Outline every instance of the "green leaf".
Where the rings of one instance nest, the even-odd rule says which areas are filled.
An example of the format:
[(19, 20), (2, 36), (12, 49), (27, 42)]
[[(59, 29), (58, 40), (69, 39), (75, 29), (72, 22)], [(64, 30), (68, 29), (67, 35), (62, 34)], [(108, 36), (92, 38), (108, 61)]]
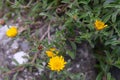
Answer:
[(12, 59), (14, 63), (18, 66), (20, 64), (14, 59)]
[(56, 72), (52, 72), (49, 74), (49, 78), (52, 79), (54, 77), (55, 73)]
[(99, 4), (99, 0), (94, 0), (94, 5), (98, 5)]
[(117, 15), (119, 14), (120, 10), (115, 11), (112, 15), (112, 22), (116, 22)]
[(105, 51), (106, 53), (106, 59), (105, 59), (107, 63), (111, 65), (113, 61), (112, 58), (111, 54), (109, 52)]
[(79, 2), (77, 3), (82, 4), (87, 4), (91, 1), (89, 0), (79, 0)]
[(100, 72), (97, 76), (96, 80), (102, 80), (103, 74), (103, 72)]
[(107, 80), (111, 80), (111, 74), (109, 73), (107, 73)]
[(104, 8), (116, 8), (120, 9), (120, 5), (118, 4), (107, 4), (109, 5), (105, 5)]
[(115, 54), (120, 55), (119, 52), (120, 54), (120, 46), (115, 46), (117, 47), (113, 47), (113, 49), (112, 53), (115, 53), (113, 54), (117, 55)]
[(116, 61), (115, 62), (114, 66), (118, 67), (120, 70), (120, 59)]
[(72, 47), (72, 48), (74, 51), (75, 53), (77, 48), (75, 42), (70, 41), (70, 43)]
[(75, 59), (75, 53), (69, 50), (67, 50), (66, 53), (68, 55), (73, 59)]
[(105, 44), (106, 45), (113, 45), (114, 46), (120, 44), (120, 41), (118, 40), (108, 40), (110, 41), (106, 41)]
[(103, 22), (105, 22), (105, 23), (110, 19), (111, 15), (111, 10), (109, 13), (105, 14), (102, 18)]
[(16, 80), (18, 73), (17, 71), (16, 75), (15, 73), (12, 80)]
[(107, 73), (107, 80), (115, 80), (111, 75), (111, 73)]
[(0, 66), (0, 71), (6, 72), (10, 71), (8, 68)]

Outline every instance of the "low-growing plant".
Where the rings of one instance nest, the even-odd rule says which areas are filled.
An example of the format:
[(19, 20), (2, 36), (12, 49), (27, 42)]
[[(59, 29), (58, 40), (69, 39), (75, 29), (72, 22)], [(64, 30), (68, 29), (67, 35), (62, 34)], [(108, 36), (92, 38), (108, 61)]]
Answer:
[[(43, 67), (42, 62), (43, 61), (49, 64), (50, 63), (48, 63), (51, 58), (46, 57), (48, 54), (53, 57), (53, 53), (55, 57), (55, 55), (66, 57), (66, 55), (72, 57), (70, 58), (74, 60), (76, 58), (76, 52), (77, 48), (76, 44), (82, 43), (84, 42), (88, 42), (91, 47), (98, 62), (96, 65), (96, 67), (98, 71), (98, 75), (96, 79), (96, 80), (100, 80), (104, 77), (108, 80), (114, 80), (113, 77), (110, 72), (110, 68), (113, 66), (120, 68), (119, 51), (120, 53), (120, 29), (119, 25), (120, 21), (119, 14), (120, 16), (120, 5), (119, 7), (120, 1), (118, 0), (5, 0), (7, 1), (2, 0), (0, 3), (1, 4), (0, 9), (5, 10), (1, 7), (5, 6), (6, 9), (8, 9), (7, 13), (3, 15), (5, 19), (9, 19), (10, 16), (11, 18), (13, 13), (16, 17), (22, 17), (22, 16), (27, 14), (27, 17), (29, 17), (33, 18), (33, 23), (42, 20), (46, 24), (47, 22), (49, 32), (46, 31), (48, 36), (48, 37), (41, 41), (38, 39), (35, 40), (37, 41), (31, 40), (30, 33), (28, 36), (26, 32), (20, 35), (27, 35), (26, 38), (31, 41), (31, 42), (33, 46), (30, 52), (38, 52), (38, 48), (40, 44), (43, 48), (39, 56), (36, 60), (35, 64), (37, 68), (42, 67)], [(50, 71), (50, 67), (46, 66), (48, 71), (49, 79), (54, 80), (64, 80), (68, 79), (73, 80), (85, 80), (79, 76), (83, 73), (77, 74), (74, 75), (73, 73), (69, 74), (66, 70), (67, 68), (64, 66), (59, 70), (63, 70), (64, 71), (59, 72)], [(45, 52), (51, 48), (56, 48), (57, 51), (58, 49), (58, 53), (54, 51), (48, 51), (46, 56)], [(68, 44), (68, 41), (72, 47), (72, 50), (67, 48)], [(31, 24), (27, 22), (28, 21), (32, 21), (30, 20), (29, 19), (25, 21), (26, 25)], [(50, 35), (52, 34), (51, 30), (53, 29), (57, 29), (55, 30), (54, 31), (54, 35)], [(65, 59), (65, 61), (64, 65), (66, 65), (69, 59)], [(44, 77), (44, 73), (43, 72), (42, 77), (43, 77), (47, 80), (48, 79)], [(64, 67), (65, 67), (65, 72), (64, 69)], [(40, 64), (42, 65), (37, 65)]]

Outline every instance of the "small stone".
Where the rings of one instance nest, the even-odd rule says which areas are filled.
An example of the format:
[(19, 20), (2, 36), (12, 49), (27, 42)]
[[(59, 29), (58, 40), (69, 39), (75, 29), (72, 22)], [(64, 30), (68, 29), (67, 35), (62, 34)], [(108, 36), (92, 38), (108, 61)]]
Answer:
[(5, 24), (5, 20), (4, 19), (0, 19), (0, 25), (4, 25)]
[(17, 50), (19, 47), (19, 45), (17, 41), (14, 41), (12, 45), (11, 44), (11, 48)]
[(1, 41), (2, 43), (2, 45), (7, 46), (5, 45), (9, 46), (10, 44), (8, 43), (11, 43), (12, 39), (11, 38), (3, 37), (5, 38)]
[(8, 29), (7, 25), (3, 26), (0, 28), (0, 41), (4, 39), (6, 35), (6, 32)]
[(30, 49), (30, 47), (28, 41), (24, 40), (26, 41), (24, 41), (21, 43), (20, 44), (21, 49), (26, 52)]
[(25, 80), (22, 78), (18, 78), (18, 80)]
[(12, 57), (13, 56), (9, 55), (8, 58), (11, 59)]
[(73, 68), (68, 68), (67, 71), (71, 71), (72, 69)]
[(80, 66), (81, 65), (77, 64), (76, 67), (79, 68)]
[(42, 62), (42, 65), (45, 66), (46, 64), (46, 62)]
[(27, 69), (25, 69), (24, 71), (26, 74), (27, 70)]
[[(28, 62), (28, 57), (30, 56), (26, 53), (22, 51), (18, 52), (13, 55), (13, 59), (17, 61), (19, 64), (23, 64)], [(17, 65), (13, 60), (12, 63), (13, 65)]]
[(35, 76), (38, 76), (40, 74), (38, 73), (34, 73)]
[(44, 70), (45, 69), (39, 68), (38, 70), (40, 75), (41, 75)]

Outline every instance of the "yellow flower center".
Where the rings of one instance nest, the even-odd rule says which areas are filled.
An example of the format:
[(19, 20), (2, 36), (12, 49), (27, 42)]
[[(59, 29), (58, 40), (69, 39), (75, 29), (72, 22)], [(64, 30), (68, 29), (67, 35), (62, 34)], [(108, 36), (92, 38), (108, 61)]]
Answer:
[(18, 31), (16, 27), (13, 26), (7, 30), (6, 33), (7, 36), (13, 38), (11, 37), (15, 37), (18, 33)]
[(63, 57), (61, 56), (57, 56), (50, 58), (50, 60), (48, 64), (48, 66), (49, 66), (51, 70), (55, 71), (59, 71), (64, 69), (66, 62), (65, 62)]

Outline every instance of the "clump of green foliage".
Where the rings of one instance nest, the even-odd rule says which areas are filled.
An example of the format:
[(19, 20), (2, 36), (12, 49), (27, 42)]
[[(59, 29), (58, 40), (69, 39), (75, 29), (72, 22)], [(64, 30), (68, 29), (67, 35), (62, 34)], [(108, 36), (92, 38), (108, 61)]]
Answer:
[[(26, 22), (28, 24), (40, 20), (44, 20), (45, 23), (50, 22), (50, 26), (54, 27), (59, 26), (61, 26), (61, 28), (58, 27), (56, 32), (55, 35), (54, 40), (48, 42), (48, 38), (42, 42), (36, 42), (36, 44), (40, 43), (40, 44), (44, 45), (45, 48), (55, 47), (59, 49), (62, 55), (68, 55), (73, 59), (77, 57), (75, 57), (76, 51), (76, 45), (85, 41), (89, 43), (96, 57), (96, 58), (99, 62), (100, 63), (96, 65), (97, 67), (99, 72), (97, 77), (96, 80), (101, 80), (103, 76), (106, 76), (107, 80), (114, 80), (111, 78), (112, 76), (109, 71), (112, 66), (116, 66), (116, 67), (120, 68), (120, 42), (120, 26), (119, 28), (120, 22), (120, 17), (119, 19), (120, 11), (120, 5), (119, 7), (120, 1), (118, 0), (5, 0), (7, 1), (2, 0), (0, 3), (1, 4), (0, 9), (4, 10), (4, 8), (8, 9), (7, 13), (4, 14), (4, 18), (7, 19), (14, 13), (16, 17), (20, 16), (24, 13), (25, 15), (27, 11), (27, 16), (30, 17), (34, 18), (34, 21), (26, 20), (31, 22), (30, 23)], [(95, 25), (94, 25), (96, 20), (100, 20), (107, 24), (107, 27), (101, 30), (100, 31), (95, 29)], [(67, 46), (66, 41), (68, 41), (72, 44), (73, 51), (68, 50), (66, 47)], [(38, 51), (36, 46), (34, 51)], [(36, 64), (40, 62), (43, 62), (38, 60)], [(52, 74), (49, 75), (53, 75), (53, 72)], [(73, 78), (70, 79), (74, 80)], [(65, 79), (60, 79), (63, 80)]]

